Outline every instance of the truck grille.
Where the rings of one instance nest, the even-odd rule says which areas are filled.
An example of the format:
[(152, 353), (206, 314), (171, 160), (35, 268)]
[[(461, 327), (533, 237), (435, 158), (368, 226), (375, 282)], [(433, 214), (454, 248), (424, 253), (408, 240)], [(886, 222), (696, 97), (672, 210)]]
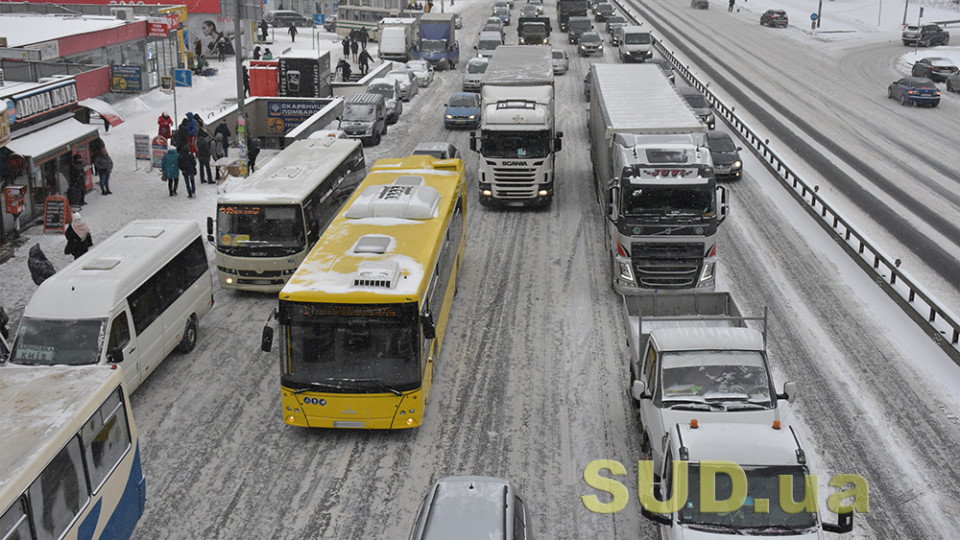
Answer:
[(495, 167), (493, 163), (488, 162), (492, 167), (494, 183), (500, 184), (504, 183), (515, 184), (525, 184), (536, 185), (536, 167), (540, 166), (543, 162), (534, 162), (531, 167)]
[(632, 248), (632, 265), (639, 287), (646, 288), (674, 289), (695, 287), (703, 265), (704, 243), (633, 243)]

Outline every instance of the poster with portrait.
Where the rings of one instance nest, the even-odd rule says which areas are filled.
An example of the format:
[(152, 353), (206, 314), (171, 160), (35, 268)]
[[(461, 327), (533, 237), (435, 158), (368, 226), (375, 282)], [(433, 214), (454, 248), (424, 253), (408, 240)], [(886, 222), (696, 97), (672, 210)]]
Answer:
[(201, 56), (209, 60), (219, 58), (218, 42), (222, 40), (224, 51), (224, 56), (234, 56), (234, 21), (232, 17), (227, 17), (216, 14), (196, 14), (190, 16), (187, 21), (188, 51), (196, 54), (199, 50)]

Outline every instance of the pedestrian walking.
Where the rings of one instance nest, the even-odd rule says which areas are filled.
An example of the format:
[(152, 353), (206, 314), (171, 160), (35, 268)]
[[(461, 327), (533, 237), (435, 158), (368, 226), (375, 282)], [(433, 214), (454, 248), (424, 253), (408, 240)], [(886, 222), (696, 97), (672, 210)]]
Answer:
[(250, 93), (250, 77), (248, 69), (246, 66), (243, 66), (242, 71), (242, 75), (245, 97), (249, 97)]
[(201, 130), (198, 139), (197, 144), (198, 150), (197, 157), (200, 181), (201, 184), (208, 183), (215, 183), (211, 171), (210, 165), (211, 153), (211, 138), (205, 130)]
[(89, 248), (93, 246), (92, 236), (89, 227), (85, 222), (79, 212), (72, 212), (72, 221), (66, 229), (64, 233), (67, 243), (64, 249), (64, 254), (72, 255), (75, 260), (87, 252)]
[(249, 174), (255, 171), (255, 166), (257, 157), (260, 151), (260, 148), (258, 144), (256, 139), (248, 136), (247, 139), (248, 171)]
[(268, 48), (267, 47), (262, 57), (262, 60), (271, 60), (273, 59), (273, 55), (270, 49)]
[(337, 66), (337, 71), (340, 71), (341, 75), (341, 80), (345, 82), (350, 80), (351, 73), (351, 69), (348, 61), (342, 58), (339, 62)]
[(368, 51), (364, 48), (359, 54), (358, 61), (359, 66), (359, 70), (362, 76), (365, 76), (368, 72), (369, 68), (369, 64), (372, 58)]
[[(221, 133), (217, 132), (209, 144), (210, 155), (211, 159), (215, 162), (224, 157), (222, 141), (223, 137)], [(218, 166), (216, 169), (216, 179), (210, 183), (220, 182), (220, 170)]]
[(30, 271), (32, 279), (36, 285), (40, 285), (47, 279), (56, 273), (55, 268), (46, 256), (38, 243), (30, 248), (28, 260), (28, 268)]
[(186, 189), (187, 189), (188, 198), (193, 198), (195, 191), (196, 160), (192, 153), (187, 149), (181, 147), (177, 149), (178, 157), (178, 167), (183, 176)]
[(186, 146), (188, 142), (188, 130), (187, 126), (189, 122), (187, 118), (183, 118), (170, 140), (170, 147), (177, 147)]
[(349, 58), (351, 49), (350, 46), (350, 41), (351, 41), (349, 37), (345, 37), (343, 41), (342, 42), (343, 56), (345, 59)]
[(293, 42), (295, 43), (295, 39), (298, 32), (297, 28), (295, 24), (291, 23), (288, 29), (288, 33), (289, 33), (291, 37)]
[(74, 154), (71, 162), (70, 171), (70, 175), (68, 187), (68, 200), (71, 206), (82, 207), (85, 203), (85, 168), (80, 154)]
[(356, 63), (358, 62), (359, 42), (352, 39), (350, 45), (352, 56), (353, 62)]
[(176, 149), (171, 147), (161, 160), (161, 172), (162, 178), (166, 179), (168, 184), (169, 196), (176, 196), (179, 182), (179, 157)]
[(103, 195), (108, 195), (113, 193), (109, 188), (109, 181), (113, 166), (112, 158), (108, 154), (107, 150), (104, 146), (94, 159), (94, 165), (96, 173), (100, 179), (99, 186)]
[(170, 117), (167, 112), (163, 112), (158, 119), (158, 136), (165, 137), (168, 141), (171, 136), (171, 130), (173, 125), (173, 121)]
[(224, 62), (227, 49), (227, 44), (225, 36), (221, 35), (217, 40), (216, 44), (216, 48), (219, 62)]
[(228, 157), (229, 155), (228, 148), (229, 144), (229, 140), (231, 133), (227, 125), (225, 120), (222, 120), (215, 130), (215, 134), (219, 134), (223, 137), (220, 140), (222, 153), (222, 157)]
[(366, 50), (369, 39), (369, 34), (366, 27), (362, 27), (359, 33), (359, 40), (362, 48)]
[(728, 9), (729, 12), (732, 12), (734, 7), (735, 1), (736, 0), (729, 0)]
[(186, 116), (187, 118), (187, 141), (188, 151), (195, 156), (197, 153), (196, 141), (199, 130), (198, 124), (192, 112), (188, 112)]
[(268, 37), (268, 31), (269, 25), (265, 20), (261, 20), (259, 24), (259, 28), (261, 35), (261, 41), (267, 41)]
[(261, 50), (260, 46), (255, 46), (253, 50), (253, 60), (259, 60), (261, 57)]

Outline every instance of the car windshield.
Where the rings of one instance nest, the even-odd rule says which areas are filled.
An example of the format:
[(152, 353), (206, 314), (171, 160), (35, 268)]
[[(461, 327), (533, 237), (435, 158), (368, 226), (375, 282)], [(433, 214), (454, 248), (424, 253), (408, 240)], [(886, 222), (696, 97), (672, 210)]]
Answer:
[[(688, 466), (687, 502), (678, 513), (678, 522), (693, 529), (713, 531), (714, 527), (733, 528), (741, 534), (774, 535), (814, 533), (818, 525), (817, 514), (812, 512), (788, 512), (783, 509), (795, 501), (802, 501), (812, 496), (806, 494), (808, 489), (813, 490), (817, 487), (813, 476), (808, 475), (806, 469), (800, 465), (778, 466), (740, 466), (746, 476), (746, 493), (741, 507), (731, 512), (700, 512), (700, 500), (711, 500), (701, 498), (700, 463), (691, 462)], [(724, 474), (713, 475), (715, 501), (722, 501), (732, 497), (733, 489), (731, 476)], [(780, 499), (784, 496), (793, 497), (790, 501)], [(704, 488), (710, 486), (705, 482)], [(789, 491), (787, 485), (793, 486)]]
[(381, 95), (387, 99), (394, 99), (396, 87), (393, 85), (382, 83), (377, 84), (371, 84), (368, 88), (368, 92)]
[(452, 108), (457, 107), (476, 107), (477, 103), (475, 95), (461, 95), (452, 97), (450, 101), (448, 106)]
[(727, 137), (718, 137), (714, 138), (712, 136), (709, 140), (709, 145), (711, 150), (719, 152), (725, 152), (727, 153), (736, 151), (736, 147), (731, 138)]
[(624, 43), (629, 44), (647, 44), (651, 43), (651, 38), (649, 33), (631, 33), (624, 36)]
[(601, 40), (598, 34), (592, 33), (585, 33), (581, 38), (581, 42), (587, 43), (600, 42)]
[(694, 95), (684, 95), (683, 97), (692, 108), (697, 109), (708, 108), (708, 105), (703, 95), (696, 94)]
[(770, 384), (763, 355), (758, 351), (746, 351), (705, 350), (701, 351), (667, 352), (662, 353), (660, 399), (665, 406), (672, 400), (688, 401), (692, 399), (720, 406), (725, 403), (749, 403), (772, 407)]
[(683, 215), (690, 215), (708, 217), (715, 215), (715, 192), (708, 184), (696, 185), (674, 185), (670, 184), (652, 185), (641, 185), (627, 184), (622, 199), (622, 213), (627, 216), (635, 216), (656, 215), (660, 216)]
[(9, 359), (11, 363), (27, 365), (85, 365), (98, 363), (106, 332), (106, 318), (72, 320), (58, 319), (42, 319), (31, 317), (24, 317), (22, 321)]
[(428, 71), (428, 64), (424, 61), (410, 61), (407, 65), (409, 69), (416, 71)]
[(487, 62), (470, 62), (467, 66), (467, 73), (474, 73), (481, 74), (485, 72), (487, 68), (488, 64)]
[(565, 55), (563, 51), (554, 50), (553, 53), (553, 59), (564, 59)]
[(376, 109), (374, 105), (370, 104), (366, 104), (346, 103), (344, 107), (342, 118), (346, 121), (362, 122), (375, 120), (376, 114)]
[(928, 60), (932, 65), (937, 66), (953, 66), (954, 64), (952, 61), (946, 58), (932, 58)]
[[(305, 245), (305, 235), (302, 214), (298, 205), (226, 204), (219, 204), (217, 214), (218, 248), (228, 254), (238, 256), (276, 257), (302, 250)], [(284, 248), (288, 250), (281, 253), (266, 248)]]
[(548, 131), (541, 132), (515, 132), (484, 133), (483, 147), (483, 157), (504, 158), (537, 158), (549, 156), (551, 138)]
[(483, 39), (478, 42), (478, 49), (483, 50), (489, 50), (496, 49), (501, 43), (499, 39)]

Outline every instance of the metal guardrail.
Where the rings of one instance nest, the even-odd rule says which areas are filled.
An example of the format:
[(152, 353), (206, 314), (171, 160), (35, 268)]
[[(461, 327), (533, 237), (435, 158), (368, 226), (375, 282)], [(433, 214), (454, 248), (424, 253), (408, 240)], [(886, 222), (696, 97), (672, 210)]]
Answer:
[[(769, 139), (763, 139), (729, 107), (725, 104), (658, 39), (654, 36), (654, 48), (670, 62), (687, 83), (701, 91), (719, 116), (749, 145), (754, 153), (793, 195), (818, 222), (873, 279), (956, 363), (960, 366), (960, 318), (930, 293), (907, 272), (900, 268), (900, 260), (888, 256), (851, 222), (818, 193), (819, 187), (803, 180), (769, 145)], [(622, 1), (614, 0), (626, 17), (637, 23), (641, 20), (629, 10)]]

